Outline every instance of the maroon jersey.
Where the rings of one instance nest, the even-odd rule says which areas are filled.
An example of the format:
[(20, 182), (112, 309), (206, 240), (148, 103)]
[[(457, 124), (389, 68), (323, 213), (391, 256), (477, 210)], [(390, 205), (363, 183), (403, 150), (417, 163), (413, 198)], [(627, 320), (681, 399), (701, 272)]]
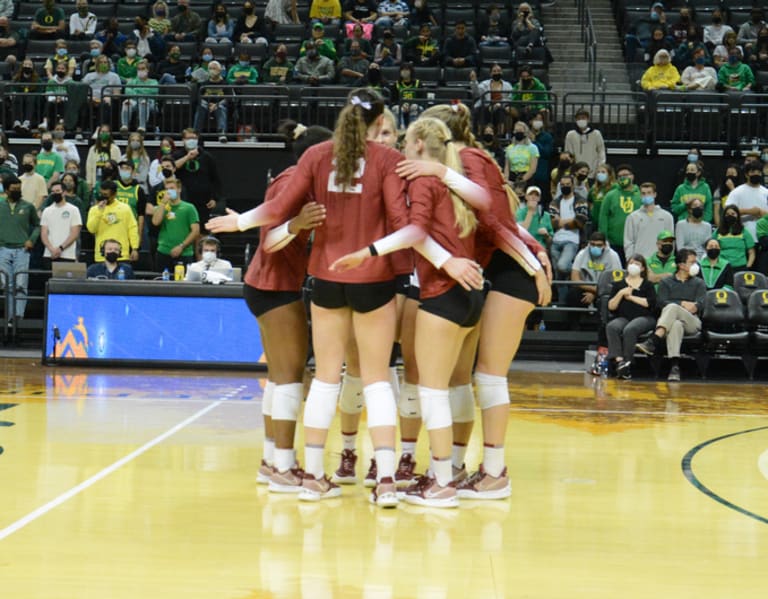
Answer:
[(395, 173), (395, 167), (402, 157), (397, 151), (369, 140), (365, 158), (360, 161), (352, 184), (343, 188), (336, 183), (332, 140), (315, 145), (305, 152), (300, 160), (288, 186), (270, 203), (269, 216), (272, 222), (283, 222), (297, 213), (310, 196), (326, 207), (326, 218), (323, 224), (314, 230), (314, 239), (308, 267), (309, 274), (321, 279), (344, 283), (360, 283), (379, 282), (394, 279), (394, 272), (390, 259), (386, 257), (368, 260), (361, 268), (340, 272), (329, 271), (330, 265), (339, 257), (366, 247), (379, 238), (408, 224), (408, 214), (405, 196), (406, 182)]
[[(307, 244), (311, 231), (303, 229), (289, 244), (279, 251), (270, 254), (264, 250), (264, 241), (272, 227), (266, 226), (261, 228), (259, 245), (246, 273), (245, 283), (257, 289), (269, 291), (300, 291), (305, 279), (309, 254)], [(278, 175), (272, 182), (267, 190), (264, 201), (268, 202), (272, 201), (289, 185), (296, 166), (291, 166)]]
[(477, 249), (475, 258), (484, 268), (488, 264), (493, 253), (498, 248), (497, 235), (501, 233), (509, 239), (512, 235), (521, 241), (520, 248), (524, 245), (531, 253), (526, 255), (512, 256), (515, 260), (529, 262), (531, 258), (544, 249), (531, 235), (518, 226), (510, 208), (502, 174), (495, 162), (487, 153), (479, 149), (466, 147), (459, 152), (466, 177), (487, 189), (491, 198), (491, 209), (481, 212), (478, 216), (480, 222), (477, 233)]
[[(410, 220), (412, 224), (419, 226), (454, 257), (473, 258), (475, 253), (475, 235), (473, 231), (466, 238), (460, 238), (452, 201), (448, 188), (437, 177), (420, 177), (411, 182), (409, 187), (410, 209)], [(435, 297), (444, 293), (457, 283), (443, 271), (435, 269), (433, 265), (417, 253), (416, 263), (421, 299)]]

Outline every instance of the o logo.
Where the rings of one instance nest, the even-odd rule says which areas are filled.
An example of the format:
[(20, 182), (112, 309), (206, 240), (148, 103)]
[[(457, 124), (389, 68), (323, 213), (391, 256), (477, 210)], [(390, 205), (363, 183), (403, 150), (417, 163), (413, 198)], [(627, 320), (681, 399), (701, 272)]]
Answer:
[(728, 292), (724, 290), (717, 290), (715, 296), (717, 305), (718, 304), (727, 304), (728, 302)]
[(616, 282), (620, 281), (624, 279), (624, 271), (622, 270), (613, 270), (612, 273), (612, 277), (614, 282)]
[(53, 15), (46, 15), (43, 19), (44, 23), (48, 24), (52, 24), (54, 20), (54, 19)]
[(756, 280), (755, 274), (751, 272), (743, 273), (743, 277), (744, 281), (747, 285), (754, 286), (755, 284), (755, 278)]
[(761, 295), (762, 300), (764, 305), (768, 305), (768, 291), (763, 291)]

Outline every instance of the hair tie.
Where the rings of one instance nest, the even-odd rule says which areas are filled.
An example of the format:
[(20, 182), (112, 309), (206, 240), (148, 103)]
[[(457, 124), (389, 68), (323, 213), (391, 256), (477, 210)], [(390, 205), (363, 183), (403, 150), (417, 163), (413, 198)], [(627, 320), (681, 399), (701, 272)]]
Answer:
[(300, 123), (297, 123), (294, 129), (293, 134), (293, 138), (294, 142), (296, 140), (303, 135), (307, 131), (307, 127)]
[(361, 106), (364, 110), (369, 110), (373, 107), (370, 102), (361, 100), (358, 96), (353, 96), (350, 100), (350, 104), (354, 106)]
[(457, 113), (459, 110), (460, 100), (456, 99), (452, 99), (451, 102), (451, 109), (452, 111)]
[(452, 138), (448, 138), (443, 142), (445, 146), (446, 146), (454, 141)]

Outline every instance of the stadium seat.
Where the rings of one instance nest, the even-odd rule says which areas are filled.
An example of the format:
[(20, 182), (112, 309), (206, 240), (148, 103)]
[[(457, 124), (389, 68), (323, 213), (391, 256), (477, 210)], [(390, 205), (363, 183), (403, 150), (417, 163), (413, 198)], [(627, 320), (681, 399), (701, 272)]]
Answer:
[(469, 85), (469, 79), (470, 73), (475, 69), (469, 68), (445, 67), (443, 73), (444, 82), (446, 86), (467, 88)]
[(277, 42), (301, 42), (309, 38), (309, 35), (306, 26), (302, 23), (296, 24), (290, 23), (288, 24), (277, 24), (274, 29), (272, 38)]
[(702, 327), (705, 332), (705, 345), (700, 357), (701, 361), (699, 365), (704, 377), (710, 360), (715, 356), (727, 356), (740, 355), (749, 375), (748, 361), (745, 357), (749, 351), (749, 344), (750, 334), (746, 327), (744, 306), (739, 296), (735, 291), (726, 288), (709, 290), (705, 297), (701, 318), (702, 322)]
[(754, 271), (742, 271), (735, 274), (733, 278), (733, 286), (743, 305), (746, 306), (748, 301), (756, 290), (768, 290), (768, 277), (760, 272)]
[(508, 66), (513, 64), (513, 55), (510, 46), (481, 46), (479, 50), (480, 56), (480, 62), (482, 66), (490, 66), (496, 63), (500, 64), (502, 66)]

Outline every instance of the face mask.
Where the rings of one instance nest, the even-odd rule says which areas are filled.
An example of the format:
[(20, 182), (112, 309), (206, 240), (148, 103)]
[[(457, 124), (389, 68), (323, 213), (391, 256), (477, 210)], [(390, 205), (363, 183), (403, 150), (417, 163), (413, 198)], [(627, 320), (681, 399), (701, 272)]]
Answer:
[(753, 174), (748, 177), (749, 182), (752, 184), (756, 185), (762, 182), (762, 175), (758, 174)]
[(30, 67), (23, 67), (22, 70), (23, 74), (27, 75), (31, 75), (33, 71), (34, 70)]
[(202, 253), (202, 257), (204, 262), (209, 265), (215, 262), (217, 258), (216, 253), (215, 251), (205, 251), (203, 252)]
[(713, 17), (712, 22), (717, 25), (721, 24), (722, 22), (722, 18), (720, 17)]
[(79, 173), (79, 171), (78, 170), (70, 169), (66, 171), (67, 174), (78, 175)]
[[(102, 168), (102, 177), (108, 179), (112, 179), (114, 176), (114, 170), (111, 168)], [(106, 198), (101, 198), (104, 199), (108, 199)]]
[(111, 133), (109, 132), (103, 132), (99, 134), (99, 138), (102, 143), (106, 144), (111, 142)]
[(656, 12), (655, 11), (650, 14), (650, 19), (653, 21), (659, 21), (660, 19), (660, 15)]
[(351, 55), (354, 56), (360, 56), (360, 54), (361, 52), (359, 48), (355, 49), (352, 49), (351, 51)]
[(687, 157), (688, 162), (690, 163), (694, 163), (698, 162), (698, 158), (699, 160), (698, 154), (693, 153), (689, 153)]
[(202, 57), (203, 61), (208, 62), (212, 60), (212, 55), (210, 54), (204, 54)]
[(495, 81), (500, 81), (502, 77), (502, 74), (498, 73), (495, 73), (491, 75), (491, 78)]
[(368, 74), (368, 78), (369, 82), (373, 83), (377, 83), (380, 82), (381, 78), (381, 74), (379, 70), (377, 69), (369, 69)]
[(695, 64), (700, 65), (704, 65), (706, 62), (705, 58), (703, 57), (699, 57), (695, 59)]
[(401, 72), (401, 78), (404, 80), (410, 80), (411, 74), (411, 72), (407, 70), (405, 70)]
[(82, 16), (86, 16), (88, 13), (88, 8), (87, 6), (85, 7), (77, 7), (78, 13)]
[(166, 192), (167, 197), (172, 201), (176, 200), (178, 196), (178, 191), (175, 189), (167, 189)]
[(105, 255), (105, 260), (110, 263), (115, 263), (117, 262), (119, 257), (119, 253), (114, 251), (112, 252), (107, 252)]
[(494, 139), (494, 135), (490, 133), (487, 133), (483, 134), (483, 141), (486, 143), (492, 143)]
[(563, 196), (569, 196), (572, 192), (572, 188), (573, 187), (565, 185), (567, 186), (561, 186), (561, 191)]
[(702, 207), (696, 207), (692, 208), (691, 213), (694, 218), (698, 219), (702, 218), (704, 212)]
[(178, 60), (181, 56), (182, 55), (178, 52), (172, 52), (174, 53), (170, 53), (170, 58), (172, 58), (174, 60)]
[(761, 156), (761, 161), (764, 162), (768, 162), (768, 153), (763, 153)]
[(63, 57), (67, 55), (67, 49), (65, 48), (58, 48), (57, 51), (57, 55), (61, 57)]
[(98, 57), (101, 53), (99, 49), (94, 48), (90, 50), (90, 56), (93, 58)]
[(170, 178), (174, 175), (174, 171), (168, 168), (164, 168), (161, 172), (164, 178)]
[(250, 64), (251, 63), (247, 60), (240, 60), (239, 63), (240, 66), (244, 68), (247, 68)]
[(656, 199), (652, 196), (642, 196), (642, 203), (644, 206), (648, 206), (654, 204), (655, 200)]
[(60, 193), (51, 193), (50, 198), (54, 203), (58, 203), (62, 201), (64, 199), (62, 194)]
[(64, 138), (65, 134), (64, 132), (60, 131), (54, 131), (52, 134), (54, 139), (58, 140), (62, 140)]
[(627, 271), (630, 276), (639, 276), (642, 272), (642, 267), (638, 264), (634, 263), (630, 263), (627, 268)]
[(691, 277), (695, 277), (699, 274), (700, 270), (700, 268), (698, 264), (694, 263), (689, 268), (689, 274)]
[(710, 248), (705, 251), (709, 259), (715, 260), (719, 257), (721, 250), (718, 248)]
[(738, 56), (729, 56), (728, 61), (730, 65), (734, 65), (738, 63), (740, 60)]
[(252, 14), (254, 10), (254, 7), (252, 6), (246, 5), (243, 10), (245, 14)]
[(161, 146), (160, 149), (162, 155), (167, 155), (171, 153), (171, 148), (168, 146)]
[(309, 60), (313, 60), (317, 58), (318, 54), (316, 50), (308, 50), (306, 54), (306, 55)]
[(726, 224), (730, 226), (734, 225), (737, 221), (736, 216), (732, 214), (729, 214), (724, 216), (723, 220)]
[(185, 5), (179, 5), (178, 7), (179, 11), (183, 11), (182, 12), (186, 11), (188, 7)]
[(98, 70), (99, 73), (105, 74), (105, 73), (109, 72), (109, 65), (101, 64), (103, 65), (99, 65)]
[(693, 172), (686, 172), (685, 177), (687, 181), (692, 182), (697, 179), (697, 173)]
[(7, 193), (8, 198), (12, 201), (15, 202), (19, 201), (21, 198), (21, 190), (9, 190)]
[(586, 174), (577, 174), (576, 177), (577, 181), (582, 182), (586, 180), (588, 175)]
[(124, 181), (130, 181), (132, 177), (132, 171), (128, 170), (120, 169), (119, 174), (120, 174), (120, 178)]
[(603, 172), (597, 172), (596, 177), (597, 181), (601, 183), (605, 183), (608, 179), (608, 177), (607, 173)]
[(525, 132), (520, 131), (516, 131), (515, 133), (514, 131), (514, 139), (517, 141), (522, 141), (526, 136)]
[(287, 53), (282, 51), (278, 52), (276, 52), (276, 58), (283, 60), (287, 57)]
[(68, 183), (64, 183), (64, 189), (67, 191), (73, 191), (75, 187), (74, 183), (70, 182), (66, 182)]
[(22, 170), (27, 173), (32, 172), (34, 169), (34, 165), (29, 163), (24, 163), (22, 166)]
[(621, 187), (628, 187), (631, 183), (632, 182), (630, 178), (630, 177), (625, 176), (623, 177), (619, 177), (618, 182)]
[(156, 10), (156, 15), (161, 18), (166, 16), (166, 10), (162, 8), (160, 8)]
[(190, 151), (193, 150), (197, 149), (198, 145), (198, 140), (195, 138), (191, 138), (184, 140), (184, 145), (186, 149)]
[(589, 247), (590, 255), (595, 258), (599, 258), (603, 253), (603, 248), (601, 247), (592, 246), (590, 245)]
[(148, 71), (146, 70), (137, 70), (137, 75), (140, 80), (146, 80), (148, 77)]
[(536, 131), (540, 131), (543, 127), (543, 121), (539, 120), (536, 120), (532, 121), (532, 128)]
[(100, 195), (100, 201), (106, 202), (108, 205), (111, 199), (110, 196), (104, 195)]
[(44, 151), (49, 152), (50, 152), (53, 146), (53, 144), (52, 140), (45, 140), (43, 141), (42, 141), (41, 145)]
[(664, 255), (668, 255), (672, 253), (673, 249), (673, 244), (669, 243), (666, 243), (662, 244), (660, 249), (662, 254)]
[(131, 141), (130, 144), (130, 148), (133, 150), (139, 150), (141, 147), (141, 142), (137, 141)]
[(687, 24), (690, 20), (690, 17), (687, 15), (680, 15), (680, 19), (681, 23)]
[(576, 120), (576, 125), (581, 129), (586, 129), (588, 122), (586, 119), (578, 119), (580, 120)]
[(558, 170), (563, 171), (567, 170), (571, 165), (571, 162), (568, 160), (560, 160)]

